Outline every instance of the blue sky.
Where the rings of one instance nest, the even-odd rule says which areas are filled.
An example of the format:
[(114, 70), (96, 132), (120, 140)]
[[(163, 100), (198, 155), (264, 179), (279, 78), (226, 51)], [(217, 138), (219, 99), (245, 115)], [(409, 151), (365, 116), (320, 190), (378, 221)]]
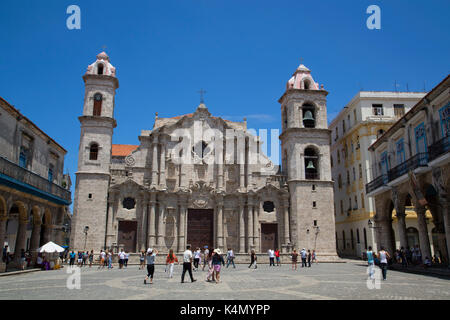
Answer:
[[(360, 90), (394, 90), (394, 82), (399, 85), (398, 90), (405, 91), (407, 83), (410, 91), (430, 90), (449, 73), (450, 31), (450, 1), (381, 1), (377, 0), (333, 1), (200, 0), (134, 1), (65, 0), (20, 1), (2, 0), (0, 4), (0, 94), (64, 147), (68, 150), (65, 164), (75, 182), (80, 131), (78, 117), (82, 111), (84, 88), (82, 76), (104, 45), (116, 70), (121, 87), (117, 90), (115, 115), (118, 123), (112, 142), (123, 144), (138, 144), (139, 131), (152, 128), (155, 111), (163, 118), (193, 112), (198, 105), (200, 88), (206, 89), (205, 102), (212, 114), (234, 120), (247, 116), (249, 128), (280, 128), (280, 109), (277, 100), (283, 94), (286, 83), (303, 57), (303, 63), (312, 70), (313, 77), (329, 91), (328, 100), (329, 121)], [(369, 30), (366, 26), (366, 8), (373, 3), (381, 7), (381, 30)], [(74, 4), (81, 8), (81, 30), (70, 30), (66, 28), (67, 7)]]

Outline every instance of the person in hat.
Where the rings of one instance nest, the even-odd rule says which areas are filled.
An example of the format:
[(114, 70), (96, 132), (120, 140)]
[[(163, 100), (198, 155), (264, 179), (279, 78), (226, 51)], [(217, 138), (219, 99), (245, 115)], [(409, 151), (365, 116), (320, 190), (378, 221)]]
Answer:
[(155, 263), (155, 259), (158, 252), (156, 249), (148, 248), (147, 253), (147, 275), (144, 280), (144, 284), (146, 284), (148, 279), (150, 279), (150, 284), (154, 283), (153, 282), (154, 269)]
[(219, 249), (215, 249), (212, 258), (212, 264), (214, 268), (214, 272), (216, 283), (216, 284), (220, 282), (220, 277), (221, 263), (224, 267), (225, 263), (225, 262), (222, 256), (221, 250)]

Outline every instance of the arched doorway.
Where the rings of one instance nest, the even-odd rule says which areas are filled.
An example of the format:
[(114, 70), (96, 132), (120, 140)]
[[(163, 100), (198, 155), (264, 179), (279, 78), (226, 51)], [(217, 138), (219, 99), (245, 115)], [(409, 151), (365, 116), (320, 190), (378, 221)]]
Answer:
[(406, 229), (407, 237), (408, 247), (411, 248), (416, 247), (414, 246), (419, 245), (419, 233), (417, 229), (413, 227), (410, 227)]

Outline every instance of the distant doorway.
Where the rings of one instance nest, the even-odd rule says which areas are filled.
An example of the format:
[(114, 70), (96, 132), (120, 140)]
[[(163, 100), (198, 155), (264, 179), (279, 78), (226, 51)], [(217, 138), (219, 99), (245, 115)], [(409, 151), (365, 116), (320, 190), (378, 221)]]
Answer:
[(278, 226), (277, 224), (263, 224), (265, 223), (261, 224), (261, 252), (266, 253), (269, 249), (273, 249), (278, 248), (278, 236), (277, 232)]
[(195, 250), (197, 247), (202, 248), (206, 245), (210, 248), (212, 248), (214, 244), (213, 237), (213, 233), (214, 209), (188, 209), (187, 230), (187, 244), (191, 244), (191, 249)]
[(119, 221), (118, 234), (118, 245), (123, 247), (126, 252), (135, 252), (136, 250), (136, 243), (137, 225), (137, 221)]

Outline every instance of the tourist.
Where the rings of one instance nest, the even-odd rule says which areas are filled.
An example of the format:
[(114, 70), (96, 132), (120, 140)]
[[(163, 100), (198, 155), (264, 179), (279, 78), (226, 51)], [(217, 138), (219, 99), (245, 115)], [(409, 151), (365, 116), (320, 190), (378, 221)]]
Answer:
[(194, 271), (197, 271), (198, 269), (201, 257), (201, 252), (200, 248), (197, 248), (194, 254)]
[(89, 255), (89, 266), (91, 269), (93, 262), (94, 256), (94, 252), (92, 249)]
[(388, 252), (386, 251), (385, 251), (384, 247), (381, 247), (381, 250), (379, 251), (380, 267), (382, 270), (383, 280), (386, 280), (387, 273), (388, 259), (390, 259), (390, 256)]
[(179, 264), (178, 260), (176, 256), (173, 252), (173, 249), (170, 249), (166, 259), (166, 270), (168, 265), (169, 277), (170, 278), (174, 277), (173, 276), (174, 263), (176, 262)]
[(418, 244), (417, 246), (416, 244), (416, 247), (414, 251), (415, 251), (416, 259), (416, 264), (421, 264), (422, 262), (422, 254), (420, 249)]
[(306, 252), (305, 248), (303, 248), (300, 253), (302, 261), (302, 268), (305, 267), (306, 267), (307, 252)]
[(141, 251), (140, 256), (140, 263), (139, 270), (140, 270), (144, 269), (145, 263), (145, 251)]
[(83, 259), (83, 252), (79, 251), (78, 252), (78, 259), (77, 263), (78, 261), (78, 266), (81, 267), (82, 267)]
[(428, 256), (425, 258), (424, 264), (424, 268), (427, 269), (427, 268), (432, 266), (431, 260), (430, 260)]
[(311, 259), (312, 263), (316, 262), (317, 265), (318, 263), (315, 250), (313, 250), (312, 255), (312, 261)]
[(108, 263), (108, 269), (112, 269), (113, 268), (112, 261), (112, 254), (111, 250), (109, 250), (107, 255)]
[(371, 246), (369, 246), (367, 252), (366, 252), (368, 267), (369, 274), (369, 278), (372, 280), (374, 280), (374, 253)]
[(73, 266), (76, 258), (76, 255), (73, 250), (72, 251), (69, 255), (69, 265), (72, 266)]
[(86, 265), (86, 261), (87, 261), (89, 255), (88, 251), (84, 252), (83, 253), (83, 258), (82, 256), (83, 262), (82, 260), (82, 265)]
[(291, 255), (292, 265), (292, 270), (297, 270), (297, 263), (298, 255), (299, 255), (296, 250), (297, 249), (294, 249)]
[(202, 271), (204, 271), (205, 266), (208, 264), (208, 260), (209, 252), (208, 246), (204, 246), (203, 261)]
[(214, 252), (215, 253), (212, 257), (212, 264), (214, 268), (214, 273), (216, 281), (216, 285), (217, 284), (220, 282), (220, 274), (221, 264), (224, 265), (225, 265), (224, 259), (223, 258), (221, 254), (221, 250), (219, 249), (215, 249)]
[(154, 283), (153, 282), (153, 278), (155, 267), (155, 259), (158, 252), (156, 249), (148, 248), (147, 253), (147, 275), (144, 280), (144, 283), (145, 285), (150, 278), (150, 284)]
[(227, 263), (226, 267), (228, 268), (229, 264), (231, 263), (233, 266), (233, 268), (237, 268), (235, 267), (234, 258), (235, 258), (233, 250), (230, 248), (228, 248), (227, 255)]
[(275, 258), (275, 254), (273, 249), (269, 249), (268, 251), (269, 259), (269, 266), (275, 266), (274, 260)]
[(251, 260), (250, 264), (248, 268), (252, 268), (250, 267), (254, 264), (256, 270), (257, 266), (257, 256), (254, 249), (252, 249), (250, 254), (250, 258)]
[(308, 250), (307, 257), (308, 268), (309, 267), (311, 267), (311, 254), (310, 250)]
[(24, 270), (26, 265), (26, 259), (25, 250), (23, 249), (21, 249), (21, 263), (20, 265), (22, 270)]
[(274, 252), (276, 260), (277, 266), (281, 266), (280, 257), (280, 252), (278, 248), (276, 248), (275, 252)]
[(99, 255), (100, 261), (99, 267), (98, 269), (106, 267), (105, 266), (105, 261), (106, 255), (104, 251), (102, 249), (100, 252), (100, 257)]
[(207, 262), (208, 264), (208, 273), (207, 280), (205, 281), (210, 282), (212, 278), (212, 281), (215, 281), (214, 272), (214, 268), (212, 264), (212, 257), (215, 253), (211, 250), (211, 251), (208, 250)]
[(404, 248), (405, 247), (401, 247), (400, 252), (400, 257), (402, 265), (403, 268), (407, 268), (408, 264), (407, 259), (407, 254)]
[(124, 259), (124, 264), (125, 268), (127, 268), (129, 256), (129, 253), (125, 252)]
[(119, 259), (119, 269), (122, 269), (123, 267), (124, 262), (125, 258), (125, 253), (123, 249), (122, 248), (118, 255)]
[(191, 249), (190, 251), (190, 247), (189, 244), (186, 248), (185, 252), (183, 254), (183, 269), (181, 279), (181, 283), (184, 283), (184, 277), (187, 270), (191, 279), (191, 282), (195, 282), (197, 280), (193, 278), (192, 273), (192, 263), (193, 257)]

